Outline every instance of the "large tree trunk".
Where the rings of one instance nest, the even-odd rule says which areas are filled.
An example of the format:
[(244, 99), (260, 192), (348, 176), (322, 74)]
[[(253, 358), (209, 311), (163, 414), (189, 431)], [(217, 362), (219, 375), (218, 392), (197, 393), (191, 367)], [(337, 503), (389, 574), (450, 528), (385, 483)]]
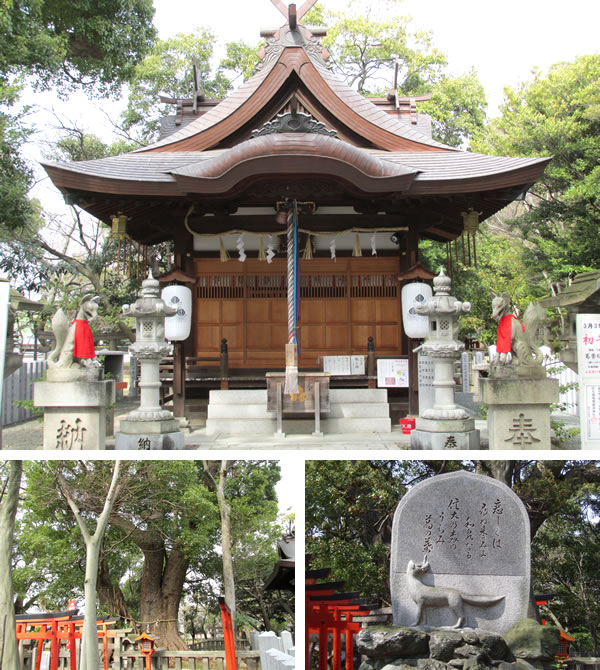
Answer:
[(144, 554), (144, 567), (141, 586), (140, 601), (140, 615), (141, 625), (144, 631), (149, 626), (150, 633), (160, 638), (160, 646), (172, 650), (187, 650), (187, 645), (179, 634), (177, 624), (181, 596), (189, 564), (181, 550), (177, 547), (173, 547), (167, 555), (162, 539), (157, 537), (154, 542), (142, 547)]
[(18, 670), (19, 664), (16, 635), (16, 626), (11, 562), (15, 522), (22, 471), (22, 461), (11, 461), (9, 467), (9, 479), (2, 497), (2, 502), (0, 506), (0, 668), (7, 670)]
[(101, 605), (105, 606), (114, 615), (126, 619), (131, 619), (130, 614), (123, 594), (119, 586), (113, 585), (104, 555), (100, 559), (97, 580), (97, 589), (98, 599)]

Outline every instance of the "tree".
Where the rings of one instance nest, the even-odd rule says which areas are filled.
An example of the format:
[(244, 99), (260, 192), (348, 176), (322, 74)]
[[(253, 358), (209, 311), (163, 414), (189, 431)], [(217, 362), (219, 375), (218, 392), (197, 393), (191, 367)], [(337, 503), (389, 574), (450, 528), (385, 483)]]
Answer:
[(276, 515), (276, 499), (274, 486), (279, 477), (279, 465), (272, 462), (223, 461), (204, 461), (204, 469), (211, 489), (215, 491), (220, 514), (221, 528), (222, 568), (225, 600), (235, 619), (236, 612), (236, 600), (237, 592), (234, 565), (234, 549), (237, 545), (237, 556), (243, 556), (245, 543), (258, 531), (263, 523), (274, 522)]
[(233, 568), (231, 526), (231, 507), (225, 496), (225, 486), (227, 475), (234, 462), (225, 460), (215, 462), (203, 461), (204, 467), (207, 476), (210, 480), (215, 491), (219, 510), (221, 526), (221, 545), (223, 568), (223, 580), (225, 601), (234, 618), (236, 609), (235, 586)]
[(391, 11), (384, 11), (384, 19), (380, 20), (382, 7), (352, 2), (344, 12), (309, 12), (304, 21), (307, 25), (323, 22), (330, 25), (323, 43), (330, 52), (334, 71), (341, 75), (351, 87), (355, 87), (362, 94), (388, 92), (390, 79), (390, 70), (397, 58), (399, 62), (398, 89), (405, 95), (415, 95), (428, 92), (432, 83), (439, 81), (447, 62), (445, 56), (432, 46), (431, 34), (427, 32), (411, 33), (409, 29), (410, 18), (399, 16), (393, 9), (398, 5), (397, 0), (391, 0), (387, 5)]
[(191, 98), (196, 90), (196, 82), (194, 78), (194, 64), (199, 87), (206, 97), (223, 97), (229, 88), (229, 81), (219, 70), (215, 75), (211, 75), (211, 62), (216, 38), (209, 30), (197, 29), (193, 34), (178, 34), (174, 37), (166, 40), (158, 40), (146, 58), (136, 66), (134, 75), (130, 84), (127, 108), (123, 114), (122, 121), (123, 128), (141, 145), (157, 140), (160, 128), (160, 119), (167, 115), (175, 113), (174, 106), (160, 103), (160, 94), (173, 98)]
[(598, 517), (598, 495), (588, 489), (581, 492), (576, 504), (567, 505), (560, 514), (548, 520), (537, 534), (532, 557), (533, 578), (540, 591), (553, 594), (544, 610), (560, 628), (567, 630), (575, 637), (580, 648), (596, 657), (600, 652), (600, 584), (598, 580), (598, 564), (597, 557), (600, 551), (600, 527)]
[(472, 143), (473, 149), (480, 152), (512, 155), (553, 157), (542, 178), (533, 188), (518, 212), (507, 221), (508, 228), (526, 241), (524, 251), (527, 264), (534, 268), (539, 281), (547, 280), (547, 288), (556, 291), (574, 273), (596, 268), (600, 262), (600, 239), (597, 233), (600, 218), (600, 54), (579, 57), (573, 62), (554, 65), (544, 77), (540, 71), (535, 72), (532, 80), (515, 89), (507, 87), (501, 116), (493, 120)]
[(0, 230), (16, 231), (21, 230), (33, 221), (35, 213), (35, 207), (29, 200), (27, 195), (32, 182), (32, 174), (29, 167), (20, 155), (20, 147), (32, 132), (24, 124), (22, 116), (11, 111), (18, 99), (21, 88), (17, 85), (9, 85), (0, 75)]
[(333, 70), (344, 78), (347, 84), (366, 95), (386, 95), (395, 79), (399, 96), (411, 96), (432, 93), (432, 101), (419, 103), (419, 111), (431, 115), (433, 138), (452, 146), (465, 146), (474, 132), (482, 128), (484, 123), (486, 102), (484, 90), (473, 70), (457, 77), (451, 77), (446, 72), (447, 61), (445, 55), (434, 47), (431, 32), (410, 32), (410, 18), (399, 16), (396, 10), (399, 0), (391, 0), (377, 6), (377, 16), (373, 6), (363, 2), (351, 2), (348, 9), (341, 12), (328, 12), (318, 5), (308, 12), (303, 22), (307, 25), (328, 25), (328, 30), (323, 42), (331, 54)]
[[(200, 463), (191, 461), (132, 461), (122, 463), (121, 484), (110, 517), (98, 565), (98, 598), (101, 610), (107, 614), (118, 615), (140, 622), (155, 622), (151, 632), (161, 638), (161, 645), (174, 649), (186, 649), (177, 629), (178, 615), (184, 593), (192, 599), (207, 597), (203, 604), (209, 609), (217, 605), (212, 592), (222, 583), (222, 559), (218, 550), (221, 540), (220, 518), (215, 492), (207, 487), (206, 475)], [(57, 492), (55, 478), (47, 463), (30, 462), (27, 466), (25, 495), (13, 563), (19, 603), (34, 602), (52, 609), (61, 609), (66, 599), (80, 594), (85, 565), (83, 544), (77, 534), (69, 533), (70, 508)], [(240, 461), (230, 467), (224, 495), (231, 506), (234, 549), (237, 541), (238, 521), (241, 517), (261, 519), (275, 506), (274, 484), (279, 478), (278, 464)], [(104, 498), (97, 493), (108, 489), (112, 474), (110, 463), (103, 461), (67, 461), (59, 464), (64, 476), (71, 483), (70, 494), (84, 518), (95, 518), (103, 511)], [(259, 526), (258, 522), (245, 526), (245, 532), (252, 536)]]
[(82, 670), (97, 670), (99, 666), (99, 658), (97, 634), (97, 612), (96, 607), (97, 585), (97, 578), (99, 570), (101, 545), (113, 506), (118, 495), (119, 487), (120, 461), (116, 460), (114, 465), (111, 482), (101, 511), (97, 519), (95, 531), (91, 532), (73, 495), (72, 488), (73, 482), (67, 482), (61, 470), (57, 472), (57, 482), (59, 490), (66, 500), (73, 513), (85, 543), (86, 551), (85, 585), (84, 592), (85, 601), (84, 622), (82, 636)]
[(82, 87), (96, 93), (118, 92), (121, 85), (130, 79), (136, 64), (147, 52), (155, 37), (155, 29), (152, 23), (154, 12), (151, 0), (80, 0), (76, 3), (66, 3), (55, 0), (36, 2), (32, 0), (9, 0), (2, 3), (0, 22), (3, 38), (0, 44), (0, 76), (7, 77), (20, 74), (32, 76), (36, 85), (44, 89), (53, 89), (63, 95)]
[(14, 539), (15, 521), (17, 511), (22, 470), (22, 462), (14, 460), (4, 464), (4, 469), (8, 471), (0, 497), (0, 574), (5, 576), (0, 578), (0, 667), (10, 670), (18, 670), (19, 664), (16, 635), (16, 621), (13, 601), (14, 597), (11, 566), (12, 552)]

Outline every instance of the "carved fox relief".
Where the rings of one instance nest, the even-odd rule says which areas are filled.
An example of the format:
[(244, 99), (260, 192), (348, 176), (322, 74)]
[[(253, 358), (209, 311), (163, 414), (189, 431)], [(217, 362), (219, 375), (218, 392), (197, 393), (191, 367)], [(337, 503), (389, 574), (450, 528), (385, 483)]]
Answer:
[(410, 625), (414, 627), (420, 625), (424, 608), (440, 608), (449, 609), (458, 619), (452, 627), (456, 629), (466, 626), (465, 604), (482, 608), (490, 607), (502, 601), (504, 596), (475, 595), (466, 593), (454, 588), (434, 586), (429, 586), (422, 583), (420, 579), (431, 567), (425, 558), (421, 564), (409, 560), (407, 568), (407, 589), (410, 596), (417, 606), (417, 613), (416, 620)]

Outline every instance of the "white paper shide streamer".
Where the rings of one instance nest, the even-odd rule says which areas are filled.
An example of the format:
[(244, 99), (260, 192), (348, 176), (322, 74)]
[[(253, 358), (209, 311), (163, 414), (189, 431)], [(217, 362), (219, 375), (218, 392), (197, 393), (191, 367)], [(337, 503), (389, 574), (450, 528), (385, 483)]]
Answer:
[(334, 237), (330, 242), (329, 246), (331, 257), (335, 262), (336, 259), (336, 241)]
[(236, 243), (236, 247), (238, 250), (239, 256), (238, 260), (243, 263), (246, 259), (245, 247), (244, 242), (243, 235), (240, 235), (237, 239)]
[(267, 240), (266, 259), (269, 264), (271, 263), (274, 256), (275, 256), (274, 247), (274, 242), (273, 237), (272, 235), (268, 235)]
[(377, 256), (376, 243), (376, 234), (375, 232), (371, 235), (370, 239), (371, 251), (371, 255)]

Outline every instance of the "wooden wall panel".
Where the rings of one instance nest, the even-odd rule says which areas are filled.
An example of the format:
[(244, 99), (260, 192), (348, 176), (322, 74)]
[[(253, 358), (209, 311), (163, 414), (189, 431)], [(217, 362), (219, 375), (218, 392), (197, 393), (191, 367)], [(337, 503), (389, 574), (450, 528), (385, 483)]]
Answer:
[[(219, 325), (208, 326), (198, 325), (196, 329), (196, 341), (198, 350), (205, 352), (216, 352), (220, 351), (220, 343), (221, 337)], [(203, 355), (198, 353), (197, 355)]]
[(244, 319), (244, 302), (241, 300), (233, 300), (229, 301), (221, 301), (221, 319), (223, 323), (243, 323)]
[[(343, 258), (333, 264), (329, 258), (301, 260), (301, 295), (298, 328), (301, 355), (300, 366), (307, 368), (320, 366), (322, 356), (366, 353), (369, 335), (375, 338), (376, 351), (383, 355), (402, 354), (401, 310), (398, 284), (395, 278), (399, 270), (398, 258)], [(198, 279), (195, 308), (196, 322), (196, 355), (216, 355), (220, 349), (221, 338), (227, 338), (231, 365), (235, 367), (281, 369), (285, 365), (284, 346), (287, 341), (287, 300), (285, 296), (285, 258), (276, 258), (270, 266), (256, 259), (249, 259), (243, 264), (196, 258), (195, 262)]]
[(205, 300), (201, 301), (197, 301), (195, 313), (196, 315), (196, 322), (199, 324), (219, 323), (220, 319), (220, 302), (216, 300)]

